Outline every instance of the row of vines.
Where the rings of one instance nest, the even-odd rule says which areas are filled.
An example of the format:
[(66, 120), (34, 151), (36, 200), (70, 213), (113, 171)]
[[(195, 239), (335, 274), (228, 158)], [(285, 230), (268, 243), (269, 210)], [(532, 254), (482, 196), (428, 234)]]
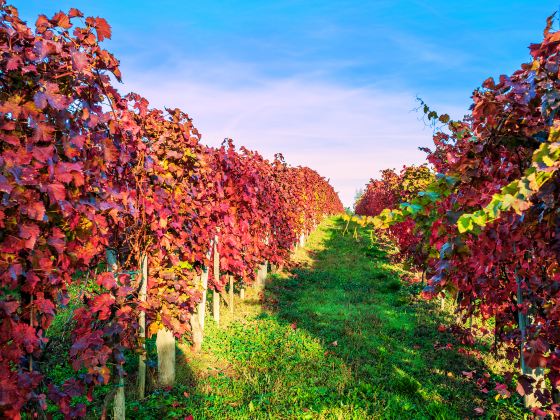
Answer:
[[(203, 334), (207, 290), (214, 291), (215, 302), (230, 280), (242, 288), (253, 283), (265, 264), (282, 265), (295, 245), (325, 216), (343, 211), (339, 198), (327, 181), (309, 168), (288, 166), (279, 154), (270, 162), (254, 151), (235, 147), (229, 139), (218, 148), (206, 147), (188, 115), (178, 109), (157, 110), (138, 94), (121, 95), (114, 86), (121, 78), (118, 60), (98, 43), (111, 36), (111, 28), (103, 18), (85, 18), (76, 8), (49, 18), (40, 15), (33, 29), (20, 19), (17, 10), (0, 0), (0, 290), (0, 417), (19, 418), (22, 413), (41, 414), (54, 405), (69, 419), (85, 416), (87, 406), (74, 399), (84, 395), (91, 401), (95, 386), (112, 384), (116, 418), (124, 418), (125, 351), (139, 353), (138, 378), (145, 382), (145, 337), (157, 334), (160, 341), (173, 343), (174, 337), (191, 337), (194, 346), (199, 348)], [(81, 302), (72, 313), (72, 344), (66, 356), (77, 374), (60, 384), (52, 383), (44, 373), (51, 344), (46, 333), (56, 315), (70, 304), (69, 288), (88, 281), (96, 283), (94, 288), (83, 288), (76, 298)], [(138, 383), (140, 397), (144, 392), (144, 384)]]
[(524, 397), (526, 404), (538, 415), (560, 416), (560, 177), (558, 171), (560, 164), (560, 66), (560, 32), (552, 32), (552, 16), (548, 20), (542, 42), (529, 46), (532, 60), (509, 76), (500, 76), (498, 81), (488, 78), (473, 94), (472, 110), (462, 121), (451, 121), (448, 115), (439, 115), (422, 103), (423, 112), (435, 128), (433, 150), (426, 149), (428, 165), (404, 168), (400, 173), (390, 170), (384, 172), (381, 179), (371, 181), (354, 207), (359, 221), (389, 233), (399, 246), (403, 257), (411, 261), (427, 280), (423, 294), (428, 297), (447, 295), (455, 298), (458, 313), (466, 320), (472, 317), (493, 321), (478, 323), (481, 330), (493, 335), (494, 350), (520, 365), (519, 371), (510, 376), (512, 388)]

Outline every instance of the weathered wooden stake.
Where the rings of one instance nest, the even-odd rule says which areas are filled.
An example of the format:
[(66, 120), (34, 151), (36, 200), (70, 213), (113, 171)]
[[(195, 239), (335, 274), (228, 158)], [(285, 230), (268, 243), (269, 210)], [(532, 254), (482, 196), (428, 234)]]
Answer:
[(213, 317), (215, 322), (219, 325), (220, 323), (220, 295), (218, 291), (214, 290), (213, 293)]
[[(542, 368), (532, 369), (526, 365), (523, 352), (526, 342), (526, 330), (529, 323), (527, 314), (523, 313), (521, 306), (523, 304), (522, 281), (521, 277), (517, 273), (517, 267), (515, 270), (515, 277), (517, 285), (517, 303), (519, 308), (518, 311), (518, 320), (521, 337), (520, 350), (520, 367), (523, 375), (531, 377), (535, 380), (534, 384), (536, 385), (539, 381), (544, 381), (544, 372)], [(529, 408), (542, 406), (533, 393), (532, 394), (523, 396), (525, 406)]]
[(268, 273), (268, 262), (266, 261), (261, 265), (262, 271), (262, 282), (263, 286), (265, 286)]
[[(139, 334), (141, 345), (141, 352), (139, 356), (138, 377), (138, 398), (142, 400), (145, 396), (146, 372), (146, 348), (145, 344), (146, 330), (146, 324), (145, 311), (140, 311), (139, 316)], [(147, 290), (148, 262), (147, 254), (143, 254), (141, 258), (140, 270), (139, 297), (140, 302), (146, 302)]]
[[(219, 283), (220, 275), (220, 271), (219, 273), (220, 268), (219, 255), (217, 247), (217, 236), (214, 241), (213, 264), (213, 268), (215, 285)], [(220, 322), (220, 298), (218, 290), (213, 290), (213, 317), (218, 326)]]
[(232, 275), (230, 275), (229, 278), (229, 303), (230, 314), (233, 315), (234, 311), (234, 279)]
[[(191, 330), (192, 346), (192, 350), (196, 352), (200, 351), (202, 346), (203, 334), (200, 318), (204, 309), (200, 307), (200, 302), (195, 312), (191, 314), (190, 320)], [(202, 274), (198, 279), (202, 284)]]
[(245, 288), (244, 287), (239, 290), (240, 300), (244, 300), (245, 298)]
[(256, 285), (259, 287), (264, 287), (267, 275), (267, 265), (269, 264), (265, 261), (264, 263), (259, 265), (257, 270), (256, 281)]
[(158, 384), (165, 387), (174, 385), (175, 377), (175, 338), (172, 332), (165, 327), (157, 332), (156, 343), (158, 358)]
[(196, 311), (195, 313), (191, 314), (190, 323), (191, 327), (192, 349), (193, 351), (198, 352), (201, 350), (202, 346), (203, 335), (202, 330), (200, 326), (200, 319), (199, 315)]
[(208, 284), (209, 272), (208, 268), (204, 266), (202, 270), (201, 279), (201, 283), (203, 291), (201, 302), (199, 304), (198, 311), (199, 317), (200, 327), (202, 331), (204, 330), (207, 295)]
[[(117, 381), (115, 385), (117, 387), (114, 398), (113, 407), (113, 418), (116, 420), (125, 420), (126, 416), (126, 411), (124, 383), (124, 376), (119, 376)], [(116, 252), (112, 249), (106, 249), (106, 258), (108, 271), (117, 272), (118, 269), (117, 256)]]

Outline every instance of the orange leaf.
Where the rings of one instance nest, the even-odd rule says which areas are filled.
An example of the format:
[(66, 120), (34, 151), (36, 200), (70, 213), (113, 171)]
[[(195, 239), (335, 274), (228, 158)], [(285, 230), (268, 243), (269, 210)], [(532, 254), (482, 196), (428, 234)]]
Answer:
[(68, 29), (71, 28), (72, 24), (70, 22), (69, 18), (66, 14), (62, 12), (57, 12), (50, 21), (55, 25), (60, 27), (64, 29)]
[(68, 15), (70, 18), (77, 17), (82, 17), (84, 16), (82, 12), (79, 10), (75, 8), (71, 8), (69, 11)]
[(103, 41), (105, 38), (110, 39), (111, 37), (111, 28), (110, 26), (104, 18), (97, 17), (96, 19), (95, 17), (95, 24), (93, 25), (96, 30), (98, 39), (99, 41)]

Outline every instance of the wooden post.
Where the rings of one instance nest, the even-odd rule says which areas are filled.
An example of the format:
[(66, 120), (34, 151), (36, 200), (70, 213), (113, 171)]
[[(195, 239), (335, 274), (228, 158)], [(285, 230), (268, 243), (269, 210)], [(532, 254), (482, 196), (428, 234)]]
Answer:
[(268, 262), (266, 261), (261, 265), (262, 275), (261, 273), (262, 279), (262, 285), (265, 286), (268, 272)]
[[(126, 411), (124, 383), (124, 377), (120, 374), (118, 378), (115, 385), (117, 389), (115, 393), (113, 405), (113, 418), (116, 420), (125, 420), (126, 416)], [(117, 255), (115, 250), (107, 248), (106, 251), (106, 255), (107, 267), (108, 271), (117, 273), (118, 268)]]
[(229, 298), (230, 306), (229, 304), (230, 310), (230, 314), (233, 315), (234, 311), (234, 279), (232, 275), (230, 275), (229, 278)]
[(106, 251), (107, 270), (110, 272), (117, 272), (118, 268), (117, 255), (115, 250), (107, 248)]
[(220, 323), (220, 295), (218, 291), (214, 289), (213, 294), (213, 317), (215, 322), (219, 325)]
[[(192, 346), (192, 350), (196, 352), (200, 351), (202, 346), (203, 334), (200, 318), (204, 310), (199, 303), (197, 308), (191, 315), (190, 320), (191, 330)], [(202, 284), (202, 273), (199, 278)]]
[[(527, 314), (523, 313), (522, 309), (518, 308), (518, 320), (521, 337), (520, 350), (520, 366), (522, 374), (531, 377), (535, 380), (535, 385), (541, 380), (544, 384), (544, 372), (542, 368), (532, 369), (526, 365), (523, 352), (526, 342), (526, 330), (529, 323)], [(517, 302), (518, 306), (523, 305), (522, 281), (521, 277), (517, 275), (517, 267), (515, 270), (515, 277), (517, 285)], [(533, 393), (532, 394), (523, 396), (525, 406), (529, 408), (542, 406)], [(515, 246), (514, 251), (515, 253)]]
[(158, 382), (160, 386), (173, 386), (175, 379), (175, 338), (172, 332), (165, 327), (157, 332), (156, 344), (158, 357)]
[(256, 279), (256, 283), (258, 287), (264, 287), (266, 278), (266, 270), (267, 270), (266, 266), (266, 262), (264, 263), (259, 265), (257, 271)]
[[(146, 330), (146, 316), (145, 311), (140, 311), (139, 316), (139, 334), (141, 346), (141, 352), (139, 356), (138, 377), (138, 398), (142, 400), (145, 396), (146, 372), (146, 348), (145, 344)], [(143, 254), (141, 258), (140, 270), (139, 297), (140, 302), (146, 302), (147, 290), (148, 262), (147, 254)]]
[(305, 233), (303, 231), (300, 235), (300, 237), (299, 244), (302, 249), (305, 245), (306, 239)]
[(239, 294), (240, 296), (240, 300), (244, 300), (245, 298), (245, 289), (243, 286), (240, 290)]
[[(217, 236), (214, 241), (213, 264), (214, 278), (215, 284), (219, 284), (220, 274), (220, 268), (219, 255), (217, 245)], [(218, 290), (213, 290), (213, 317), (218, 326), (220, 322), (220, 298)]]
[(198, 309), (200, 326), (202, 331), (204, 330), (205, 320), (205, 315), (207, 295), (209, 272), (208, 268), (205, 265), (202, 270), (201, 279), (201, 283), (203, 291), (202, 299), (199, 305)]
[[(158, 359), (158, 382), (160, 386), (169, 387), (174, 385), (175, 375), (175, 337), (172, 331), (169, 330), (165, 327), (158, 330), (156, 338), (156, 344)], [(175, 274), (173, 271), (172, 279), (175, 280)]]
[(203, 335), (202, 330), (200, 324), (200, 315), (196, 312), (191, 314), (190, 321), (191, 328), (192, 348), (193, 351), (198, 352), (201, 350), (202, 346)]
[[(201, 350), (204, 337), (204, 332), (205, 318), (207, 295), (209, 272), (208, 267), (203, 265), (200, 277), (200, 282), (202, 290), (202, 298), (196, 310), (192, 315), (190, 320), (192, 335), (192, 347), (193, 351), (197, 352)], [(212, 241), (211, 244), (210, 249), (206, 255), (208, 260), (211, 258), (212, 250)]]

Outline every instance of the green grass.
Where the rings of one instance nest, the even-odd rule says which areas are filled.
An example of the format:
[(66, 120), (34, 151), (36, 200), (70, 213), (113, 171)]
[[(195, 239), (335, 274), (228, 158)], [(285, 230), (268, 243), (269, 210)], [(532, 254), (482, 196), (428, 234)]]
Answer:
[(434, 350), (434, 342), (453, 342), (453, 337), (437, 332), (437, 325), (451, 323), (451, 315), (417, 298), (418, 288), (400, 282), (403, 267), (390, 263), (381, 247), (371, 243), (368, 232), (358, 230), (358, 242), (349, 234), (343, 236), (344, 225), (340, 219), (328, 219), (312, 234), (306, 247), (296, 252), (291, 270), (270, 277), (265, 291), (248, 290), (246, 301), (235, 301), (236, 312), (232, 317), (224, 307), (222, 325), (218, 328), (209, 317), (203, 351), (193, 355), (186, 345), (181, 346), (178, 355), (177, 386), (173, 389), (156, 391), (140, 402), (129, 401), (127, 417), (147, 419), (183, 418), (191, 414), (196, 419), (359, 419), (379, 418), (396, 419), (447, 419), (475, 417), (474, 408), (484, 406), (486, 418), (523, 418), (518, 400), (496, 400), (494, 390), (484, 395), (460, 372), (494, 370), (489, 355), (481, 361), (458, 353), (454, 350)]

